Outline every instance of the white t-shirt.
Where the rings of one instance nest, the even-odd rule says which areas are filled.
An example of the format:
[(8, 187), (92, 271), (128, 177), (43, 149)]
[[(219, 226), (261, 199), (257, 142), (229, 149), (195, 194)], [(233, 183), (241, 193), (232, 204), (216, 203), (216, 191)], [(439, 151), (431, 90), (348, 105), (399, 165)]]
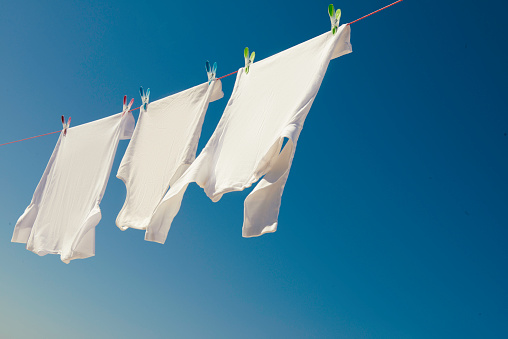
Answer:
[(95, 255), (95, 227), (101, 219), (101, 212), (99, 206), (105, 190), (115, 155), (119, 139), (129, 139), (134, 129), (134, 119), (131, 113), (119, 114), (68, 129), (66, 137), (61, 133), (49, 162), (37, 187), (30, 204), (15, 226), (12, 242), (25, 243), (27, 249), (39, 255), (60, 254), (62, 262), (69, 263), (72, 259), (86, 258)]
[(209, 103), (223, 97), (221, 81), (213, 81), (210, 85), (205, 83), (148, 104), (146, 112), (142, 108), (136, 128), (119, 168), (117, 177), (125, 182), (127, 190), (127, 196), (124, 205), (117, 218), (116, 223), (119, 228), (123, 230), (128, 228), (145, 229), (149, 222), (152, 214), (171, 185), (175, 182), (194, 160), (205, 115)]
[[(164, 243), (171, 224), (180, 207), (185, 190), (189, 183), (196, 182), (214, 202), (218, 201), (224, 193), (243, 190), (262, 178), (245, 200), (243, 236), (247, 238), (276, 230), (282, 193), (288, 176), (299, 135), (307, 115), (318, 91), (330, 60), (351, 52), (350, 37), (350, 26), (342, 25), (334, 36), (329, 32), (265, 59), (251, 65), (249, 74), (245, 74), (243, 68), (239, 70), (233, 92), (223, 115), (214, 133), (201, 153), (183, 175), (171, 187), (154, 213), (146, 231), (145, 240)], [(290, 139), (281, 152), (284, 137)]]

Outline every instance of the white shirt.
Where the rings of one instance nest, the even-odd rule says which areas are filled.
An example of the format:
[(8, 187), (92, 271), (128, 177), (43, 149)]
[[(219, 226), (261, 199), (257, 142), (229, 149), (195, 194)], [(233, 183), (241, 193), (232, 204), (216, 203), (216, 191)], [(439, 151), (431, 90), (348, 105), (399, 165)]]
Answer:
[(194, 161), (204, 119), (209, 103), (223, 97), (221, 81), (213, 81), (210, 85), (205, 83), (148, 104), (146, 112), (141, 108), (140, 116), (133, 135), (119, 168), (117, 177), (125, 182), (127, 190), (127, 195), (124, 205), (117, 218), (116, 223), (119, 228), (123, 230), (128, 228), (145, 229), (149, 222), (152, 214), (169, 188)]
[(91, 257), (95, 254), (95, 227), (101, 219), (100, 203), (106, 187), (119, 140), (130, 138), (134, 128), (134, 119), (131, 113), (119, 114), (68, 129), (66, 137), (61, 133), (49, 162), (36, 189), (31, 202), (15, 226), (12, 242), (25, 243), (27, 249), (41, 256), (49, 253), (60, 254), (62, 262), (68, 263), (74, 259)]

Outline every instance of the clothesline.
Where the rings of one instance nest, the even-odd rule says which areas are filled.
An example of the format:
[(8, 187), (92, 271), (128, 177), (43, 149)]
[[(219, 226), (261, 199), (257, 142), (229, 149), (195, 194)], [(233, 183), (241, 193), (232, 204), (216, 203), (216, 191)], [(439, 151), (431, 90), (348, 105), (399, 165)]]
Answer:
[[(399, 0), (397, 1), (392, 3), (386, 6), (368, 14), (362, 17), (351, 22), (347, 23), (347, 25), (350, 25), (370, 16), (381, 11), (398, 3), (403, 1), (404, 0)], [(61, 132), (61, 130), (53, 132), (52, 132), (27, 138), (14, 141), (2, 144), (0, 144), (0, 147), (3, 146), (15, 143), (32, 139), (49, 135)], [(225, 78), (237, 73), (238, 71), (238, 70), (218, 78), (216, 79), (219, 80)], [(137, 110), (141, 108), (141, 106), (128, 111), (131, 112)]]

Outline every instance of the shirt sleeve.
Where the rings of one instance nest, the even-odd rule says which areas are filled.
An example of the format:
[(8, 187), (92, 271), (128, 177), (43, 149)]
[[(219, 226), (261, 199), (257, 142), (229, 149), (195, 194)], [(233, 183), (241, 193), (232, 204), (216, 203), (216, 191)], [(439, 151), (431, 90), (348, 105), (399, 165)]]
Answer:
[(340, 57), (344, 55), (352, 52), (352, 46), (350, 42), (350, 34), (351, 30), (350, 25), (345, 24), (341, 26), (336, 34), (338, 35), (336, 39), (335, 46), (332, 53), (330, 60)]
[(131, 112), (129, 112), (127, 117), (125, 117), (125, 122), (124, 120), (122, 130), (120, 134), (120, 140), (126, 140), (131, 139), (132, 136), (134, 131), (135, 125), (135, 121), (133, 116)]

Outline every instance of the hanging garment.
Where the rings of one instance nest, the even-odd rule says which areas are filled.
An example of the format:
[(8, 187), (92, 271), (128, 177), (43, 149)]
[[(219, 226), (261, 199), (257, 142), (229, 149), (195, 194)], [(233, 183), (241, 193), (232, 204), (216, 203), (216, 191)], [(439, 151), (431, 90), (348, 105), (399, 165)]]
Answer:
[(127, 190), (126, 201), (116, 220), (116, 225), (123, 230), (129, 228), (146, 229), (151, 216), (170, 186), (175, 182), (194, 160), (205, 115), (209, 103), (223, 97), (221, 81), (217, 80), (210, 83), (205, 83), (148, 104), (146, 112), (142, 106), (139, 119), (135, 130), (118, 171), (117, 177), (125, 182)]
[(100, 203), (103, 196), (110, 173), (119, 140), (130, 138), (134, 129), (134, 119), (131, 113), (126, 111), (115, 115), (68, 129), (66, 135), (62, 131), (43, 175), (36, 189), (31, 202), (15, 226), (12, 242), (25, 243), (27, 249), (39, 255), (60, 254), (62, 262), (68, 263), (72, 260), (95, 256), (95, 227), (101, 219)]
[[(239, 70), (233, 92), (222, 117), (214, 133), (201, 153), (180, 179), (173, 184), (153, 214), (145, 235), (145, 240), (164, 243), (171, 224), (180, 207), (184, 193), (189, 183), (195, 182), (204, 189), (208, 197), (216, 203), (224, 193), (243, 190), (263, 177), (246, 199), (244, 205), (243, 237), (257, 236), (276, 230), (282, 193), (289, 173), (299, 135), (326, 71), (330, 60), (352, 52), (350, 42), (350, 26), (342, 25), (334, 36), (329, 32), (268, 58), (252, 64), (249, 73)], [(284, 139), (288, 137), (288, 141), (281, 151)]]

